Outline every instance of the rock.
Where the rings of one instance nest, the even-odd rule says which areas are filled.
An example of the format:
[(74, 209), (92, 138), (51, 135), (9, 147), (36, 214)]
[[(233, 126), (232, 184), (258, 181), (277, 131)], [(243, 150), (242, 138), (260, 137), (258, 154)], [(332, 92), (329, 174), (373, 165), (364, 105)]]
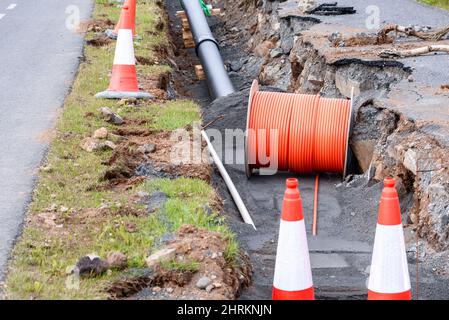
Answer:
[(351, 97), (352, 88), (354, 88), (354, 97), (357, 97), (362, 91), (370, 89), (372, 86), (367, 79), (366, 81), (353, 79), (348, 78), (348, 75), (344, 74), (344, 72), (340, 72), (338, 69), (335, 74), (335, 84), (340, 93), (345, 96), (349, 98)]
[(359, 165), (362, 171), (365, 172), (369, 169), (377, 141), (373, 139), (374, 140), (353, 140), (351, 144), (352, 149), (357, 159)]
[(206, 289), (212, 282), (212, 281), (209, 277), (203, 276), (196, 282), (196, 287), (200, 289)]
[(411, 75), (409, 75), (407, 79), (409, 83), (410, 82), (414, 82), (414, 77)]
[(298, 8), (300, 12), (305, 13), (305, 12), (313, 9), (317, 6), (314, 0), (300, 0), (298, 3)]
[(60, 212), (64, 213), (68, 212), (69, 209), (67, 207), (63, 206), (60, 207)]
[(236, 60), (232, 60), (230, 63), (230, 69), (233, 71), (239, 71), (243, 66), (247, 61), (248, 63), (248, 57), (243, 57), (241, 58)]
[(106, 107), (103, 107), (99, 109), (103, 117), (107, 122), (119, 125), (123, 124), (124, 122), (123, 118), (116, 113), (113, 112), (110, 108)]
[(158, 293), (162, 290), (161, 287), (157, 286), (156, 286), (152, 288), (152, 291)]
[(232, 27), (230, 30), (230, 32), (236, 33), (240, 31), (239, 30), (237, 27)]
[(173, 248), (166, 248), (158, 251), (151, 255), (145, 260), (148, 267), (151, 268), (161, 262), (166, 261), (173, 259), (176, 255), (176, 250)]
[(324, 81), (323, 77), (319, 74), (314, 74), (312, 73), (308, 75), (307, 81), (308, 81), (314, 85), (322, 87), (324, 85)]
[(156, 149), (156, 145), (152, 143), (150, 143), (142, 145), (137, 148), (137, 151), (145, 154), (154, 152)]
[(222, 283), (216, 282), (213, 283), (213, 284), (215, 288), (219, 288), (223, 286)]
[(99, 149), (99, 144), (101, 143), (97, 140), (89, 137), (82, 140), (80, 145), (82, 149), (88, 152), (92, 152)]
[(99, 258), (98, 256), (91, 254), (92, 255), (87, 255), (79, 259), (76, 265), (76, 266), (79, 270), (79, 272), (80, 276), (93, 277), (100, 275), (104, 273), (108, 270), (109, 266), (108, 262)]
[(170, 287), (168, 287), (164, 290), (166, 290), (166, 292), (170, 294), (174, 292), (174, 289)]
[(416, 175), (417, 173), (417, 156), (416, 152), (412, 149), (408, 149), (405, 153), (403, 163), (404, 167), (411, 171), (412, 173)]
[(270, 51), (270, 57), (272, 58), (276, 58), (281, 56), (285, 53), (284, 52), (281, 48), (275, 48)]
[(45, 172), (49, 173), (53, 171), (53, 168), (49, 165), (45, 166), (40, 168), (42, 169), (39, 169), (43, 172)]
[(208, 285), (205, 289), (206, 291), (207, 292), (209, 293), (215, 288), (213, 284)]
[(118, 251), (111, 251), (113, 252), (109, 252), (107, 256), (107, 261), (109, 264), (110, 268), (118, 269), (119, 270), (123, 269), (127, 267), (127, 257), (122, 253)]
[(103, 127), (94, 131), (93, 136), (91, 136), (95, 139), (106, 139), (108, 135), (108, 130), (104, 127)]
[(114, 150), (116, 147), (115, 143), (114, 143), (111, 141), (106, 141), (100, 144), (100, 149), (105, 150), (109, 149)]
[(81, 141), (80, 147), (84, 150), (88, 152), (92, 152), (95, 151), (112, 149), (112, 150), (116, 148), (116, 145), (111, 141), (102, 141), (94, 138), (88, 137)]

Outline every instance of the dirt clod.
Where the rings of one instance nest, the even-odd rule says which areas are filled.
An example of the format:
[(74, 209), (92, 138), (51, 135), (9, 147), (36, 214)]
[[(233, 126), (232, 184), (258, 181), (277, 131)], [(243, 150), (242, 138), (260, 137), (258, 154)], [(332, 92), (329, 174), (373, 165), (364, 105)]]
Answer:
[(88, 255), (79, 259), (76, 265), (76, 266), (79, 270), (80, 277), (81, 276), (90, 277), (94, 277), (100, 275), (104, 273), (108, 270), (109, 266), (109, 264), (107, 261), (103, 260), (99, 257), (94, 255)]

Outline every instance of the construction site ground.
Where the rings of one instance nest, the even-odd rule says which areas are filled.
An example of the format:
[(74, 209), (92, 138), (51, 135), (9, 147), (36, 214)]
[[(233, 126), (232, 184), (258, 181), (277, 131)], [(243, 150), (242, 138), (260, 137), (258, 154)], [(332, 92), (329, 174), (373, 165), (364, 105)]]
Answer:
[[(306, 222), (314, 283), (318, 299), (366, 299), (366, 281), (368, 277), (377, 213), (377, 209), (382, 183), (360, 170), (343, 181), (341, 176), (321, 174), (319, 187), (318, 236), (311, 236), (311, 227), (315, 176), (300, 176), (289, 173), (279, 173), (273, 176), (254, 176), (247, 180), (243, 164), (225, 165), (253, 218), (258, 231), (241, 222), (240, 216), (218, 172), (214, 170), (213, 181), (225, 201), (225, 213), (229, 218), (232, 228), (237, 234), (240, 245), (249, 253), (253, 267), (253, 284), (243, 292), (241, 299), (269, 299), (271, 295), (272, 281), (281, 206), (286, 177), (298, 176)], [(295, 29), (294, 24), (305, 25), (300, 32), (289, 36), (306, 39), (330, 65), (344, 64), (399, 68), (404, 75), (389, 84), (388, 79), (380, 79), (383, 85), (360, 91), (354, 102), (355, 112), (372, 98), (381, 101), (386, 107), (417, 124), (423, 124), (418, 130), (426, 130), (426, 126), (433, 127), (428, 132), (447, 145), (448, 92), (441, 88), (448, 82), (449, 62), (446, 54), (435, 54), (418, 57), (386, 61), (375, 55), (380, 47), (363, 45), (349, 48), (331, 48), (327, 42), (328, 36), (337, 30), (347, 38), (362, 32), (373, 33), (377, 30), (366, 30), (366, 6), (373, 5), (380, 9), (381, 26), (389, 23), (438, 27), (444, 26), (449, 20), (448, 12), (407, 0), (393, 1), (339, 1), (337, 4), (355, 6), (357, 14), (337, 16), (305, 16), (297, 11), (297, 1), (259, 3), (256, 11), (263, 16), (278, 16), (278, 20), (265, 22), (269, 24), (286, 18), (291, 29)], [(253, 79), (262, 78), (261, 65), (267, 62), (257, 57), (257, 51), (247, 47), (252, 22), (244, 19), (255, 13), (245, 11), (250, 5), (240, 1), (230, 1), (221, 17), (210, 19), (212, 31), (221, 45), (221, 52), (238, 92), (227, 97), (210, 101), (206, 81), (195, 81), (193, 64), (199, 64), (192, 49), (179, 49), (180, 67), (186, 77), (190, 78), (183, 87), (185, 92), (199, 102), (203, 110), (203, 124), (222, 116), (210, 127), (221, 130), (224, 134), (224, 129), (245, 129), (249, 87)], [(423, 237), (417, 238), (416, 230), (409, 218), (414, 202), (413, 189), (404, 188), (400, 191), (408, 258), (414, 299), (449, 299), (447, 270), (448, 254), (443, 250), (435, 251)], [(275, 81), (267, 81), (262, 90), (294, 90), (305, 93), (304, 88), (291, 88), (292, 74), (288, 55), (284, 53), (278, 60), (279, 72), (274, 74)], [(182, 10), (176, 0), (167, 0), (172, 36), (176, 46), (181, 48), (180, 24), (175, 15), (176, 10)], [(243, 153), (243, 145), (229, 152)], [(322, 94), (333, 95), (321, 89)], [(257, 30), (252, 37), (257, 38)]]

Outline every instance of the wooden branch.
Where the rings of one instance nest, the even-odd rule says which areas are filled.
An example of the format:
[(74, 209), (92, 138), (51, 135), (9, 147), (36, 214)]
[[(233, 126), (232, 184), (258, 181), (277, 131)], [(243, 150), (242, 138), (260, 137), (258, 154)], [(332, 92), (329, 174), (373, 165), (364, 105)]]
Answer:
[(382, 58), (400, 58), (416, 56), (427, 54), (433, 52), (444, 52), (449, 53), (449, 45), (429, 45), (427, 46), (405, 50), (390, 49), (386, 49), (379, 52), (378, 55)]
[(415, 31), (414, 27), (406, 27), (395, 24), (388, 24), (378, 31), (378, 43), (381, 44), (385, 43), (388, 33), (393, 32), (391, 31), (396, 31), (396, 33), (402, 33), (408, 35), (406, 36), (411, 36), (416, 37), (423, 40), (430, 41), (438, 41), (442, 39), (449, 31), (449, 25), (445, 27), (438, 29), (434, 31), (420, 32)]

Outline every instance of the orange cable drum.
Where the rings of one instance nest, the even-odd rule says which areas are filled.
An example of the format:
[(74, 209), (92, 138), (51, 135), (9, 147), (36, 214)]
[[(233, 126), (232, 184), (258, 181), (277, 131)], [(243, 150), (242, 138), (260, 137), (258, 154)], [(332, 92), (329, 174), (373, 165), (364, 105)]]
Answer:
[[(351, 124), (352, 108), (352, 100), (342, 99), (322, 98), (318, 95), (299, 94), (259, 91), (258, 84), (255, 80), (252, 85), (248, 104), (247, 125), (247, 132), (245, 144), (245, 168), (248, 179), (251, 175), (253, 170), (274, 166), (275, 171), (287, 171), (306, 174), (317, 173), (315, 181), (313, 222), (312, 234), (316, 236), (317, 228), (317, 216), (319, 172), (341, 173), (345, 177), (349, 156), (348, 141)], [(271, 136), (272, 129), (276, 131), (277, 135)]]
[[(245, 152), (247, 177), (251, 176), (253, 170), (271, 166), (268, 160), (277, 161), (277, 170), (308, 174), (312, 173), (329, 172), (345, 175), (348, 150), (348, 143), (351, 112), (351, 100), (343, 99), (322, 98), (318, 95), (284, 93), (276, 92), (264, 92), (258, 91), (258, 84), (255, 80), (252, 85), (248, 109), (246, 150)], [(277, 133), (277, 137), (270, 134), (273, 128)]]

